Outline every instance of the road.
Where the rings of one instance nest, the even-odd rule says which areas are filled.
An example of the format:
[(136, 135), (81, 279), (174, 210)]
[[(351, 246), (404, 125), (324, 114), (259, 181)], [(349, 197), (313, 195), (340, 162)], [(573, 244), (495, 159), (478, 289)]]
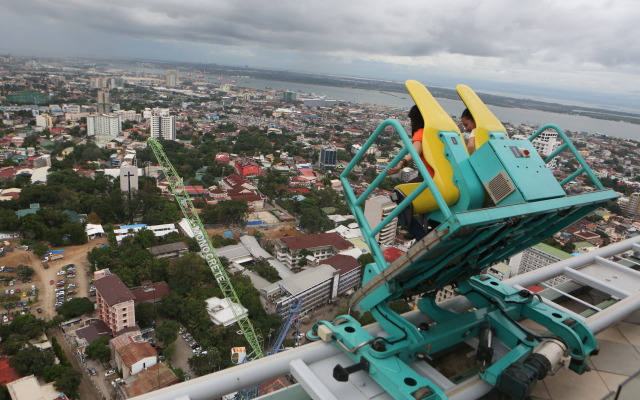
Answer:
[(90, 382), (87, 373), (77, 360), (76, 358), (67, 344), (60, 329), (59, 328), (55, 328), (49, 331), (50, 334), (55, 337), (60, 344), (67, 358), (74, 368), (82, 373), (82, 380), (79, 388), (80, 398), (83, 400), (102, 400), (102, 398), (98, 395), (96, 390)]

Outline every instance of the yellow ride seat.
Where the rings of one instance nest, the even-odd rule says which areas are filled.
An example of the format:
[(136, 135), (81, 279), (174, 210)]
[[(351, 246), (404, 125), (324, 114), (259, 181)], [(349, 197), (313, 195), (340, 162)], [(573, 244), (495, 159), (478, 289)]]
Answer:
[(477, 95), (470, 87), (461, 84), (456, 86), (456, 89), (462, 101), (463, 101), (473, 117), (476, 124), (475, 147), (476, 150), (489, 139), (489, 132), (503, 132), (508, 139), (507, 131), (503, 125), (493, 114)]
[[(453, 180), (454, 172), (452, 167), (445, 155), (445, 146), (438, 136), (439, 132), (444, 131), (457, 132), (460, 137), (461, 144), (465, 143), (458, 127), (422, 83), (414, 80), (408, 80), (405, 84), (415, 103), (418, 107), (424, 119), (424, 129), (422, 145), (422, 152), (425, 159), (434, 170), (433, 181), (444, 199), (447, 205), (453, 205), (459, 200), (460, 192)], [(412, 203), (412, 215), (427, 213), (439, 208), (432, 194), (430, 189), (425, 189)], [(406, 197), (418, 187), (421, 183), (409, 183), (396, 186), (396, 190), (400, 192)]]

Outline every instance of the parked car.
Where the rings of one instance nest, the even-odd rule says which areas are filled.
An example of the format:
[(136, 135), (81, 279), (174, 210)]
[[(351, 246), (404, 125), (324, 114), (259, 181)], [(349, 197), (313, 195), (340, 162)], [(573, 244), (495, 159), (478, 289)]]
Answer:
[(117, 372), (116, 371), (112, 369), (113, 370), (110, 370), (105, 373), (105, 377), (108, 377), (113, 375)]
[(42, 313), (42, 309), (41, 308), (37, 308), (37, 310), (35, 310), (39, 313)]
[(16, 294), (17, 293), (20, 293), (21, 289), (19, 288), (15, 289)]
[(10, 295), (13, 295), (15, 292), (12, 288), (10, 291)]
[(4, 284), (4, 286), (9, 286), (9, 283), (5, 281)]
[(179, 330), (178, 334), (181, 335), (185, 333), (187, 331), (185, 327), (181, 327)]
[(50, 280), (50, 285), (53, 285), (54, 284), (54, 280)]
[(92, 376), (96, 376), (97, 374), (97, 370), (96, 372), (95, 368), (89, 368), (89, 372)]

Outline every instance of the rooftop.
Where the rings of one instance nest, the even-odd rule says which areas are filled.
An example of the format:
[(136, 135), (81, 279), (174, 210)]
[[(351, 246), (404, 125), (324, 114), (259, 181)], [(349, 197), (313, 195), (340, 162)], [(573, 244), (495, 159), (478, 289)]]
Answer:
[(353, 257), (339, 254), (322, 261), (321, 264), (325, 264), (331, 266), (342, 274), (346, 273), (361, 266), (359, 262)]
[(564, 260), (572, 257), (572, 255), (554, 247), (548, 245), (544, 243), (540, 243), (534, 246), (532, 246), (544, 252), (561, 260)]
[(125, 384), (119, 386), (127, 398), (135, 397), (172, 384), (177, 382), (178, 378), (169, 367), (161, 363), (150, 367), (125, 380)]
[(144, 341), (145, 342), (138, 343), (136, 342), (128, 344), (117, 350), (121, 357), (125, 365), (129, 366), (129, 367), (142, 360), (146, 358), (157, 357), (157, 352), (148, 342)]
[(331, 246), (335, 248), (339, 251), (346, 250), (354, 246), (336, 233), (323, 233), (325, 234), (305, 235), (307, 236), (280, 238), (279, 240), (283, 242), (292, 250), (299, 250), (325, 246)]
[(95, 281), (94, 284), (98, 293), (102, 296), (109, 306), (111, 306), (131, 300), (135, 300), (136, 298), (120, 279), (117, 275), (108, 275)]

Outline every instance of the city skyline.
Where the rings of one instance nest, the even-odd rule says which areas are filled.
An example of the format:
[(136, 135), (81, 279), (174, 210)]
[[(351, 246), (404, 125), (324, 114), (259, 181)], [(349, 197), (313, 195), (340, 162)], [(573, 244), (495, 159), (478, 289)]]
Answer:
[(503, 0), (475, 2), (464, 1), (452, 2), (439, 1), (424, 3), (407, 0), (392, 3), (359, 1), (348, 3), (240, 2), (220, 1), (211, 3), (191, 0), (179, 4), (138, 1), (133, 8), (129, 2), (115, 0), (108, 4), (80, 3), (71, 0), (23, 2), (7, 0), (0, 7), (4, 18), (0, 34), (9, 40), (0, 45), (0, 52), (22, 54), (70, 54), (105, 57), (144, 58), (161, 60), (212, 63), (315, 72), (395, 80), (416, 79), (432, 84), (452, 87), (458, 83), (466, 83), (480, 90), (553, 98), (571, 99), (638, 109), (640, 90), (634, 83), (640, 74), (638, 45), (633, 38), (639, 29), (635, 23), (640, 11), (631, 1), (592, 2), (587, 4), (575, 1), (526, 3)]

